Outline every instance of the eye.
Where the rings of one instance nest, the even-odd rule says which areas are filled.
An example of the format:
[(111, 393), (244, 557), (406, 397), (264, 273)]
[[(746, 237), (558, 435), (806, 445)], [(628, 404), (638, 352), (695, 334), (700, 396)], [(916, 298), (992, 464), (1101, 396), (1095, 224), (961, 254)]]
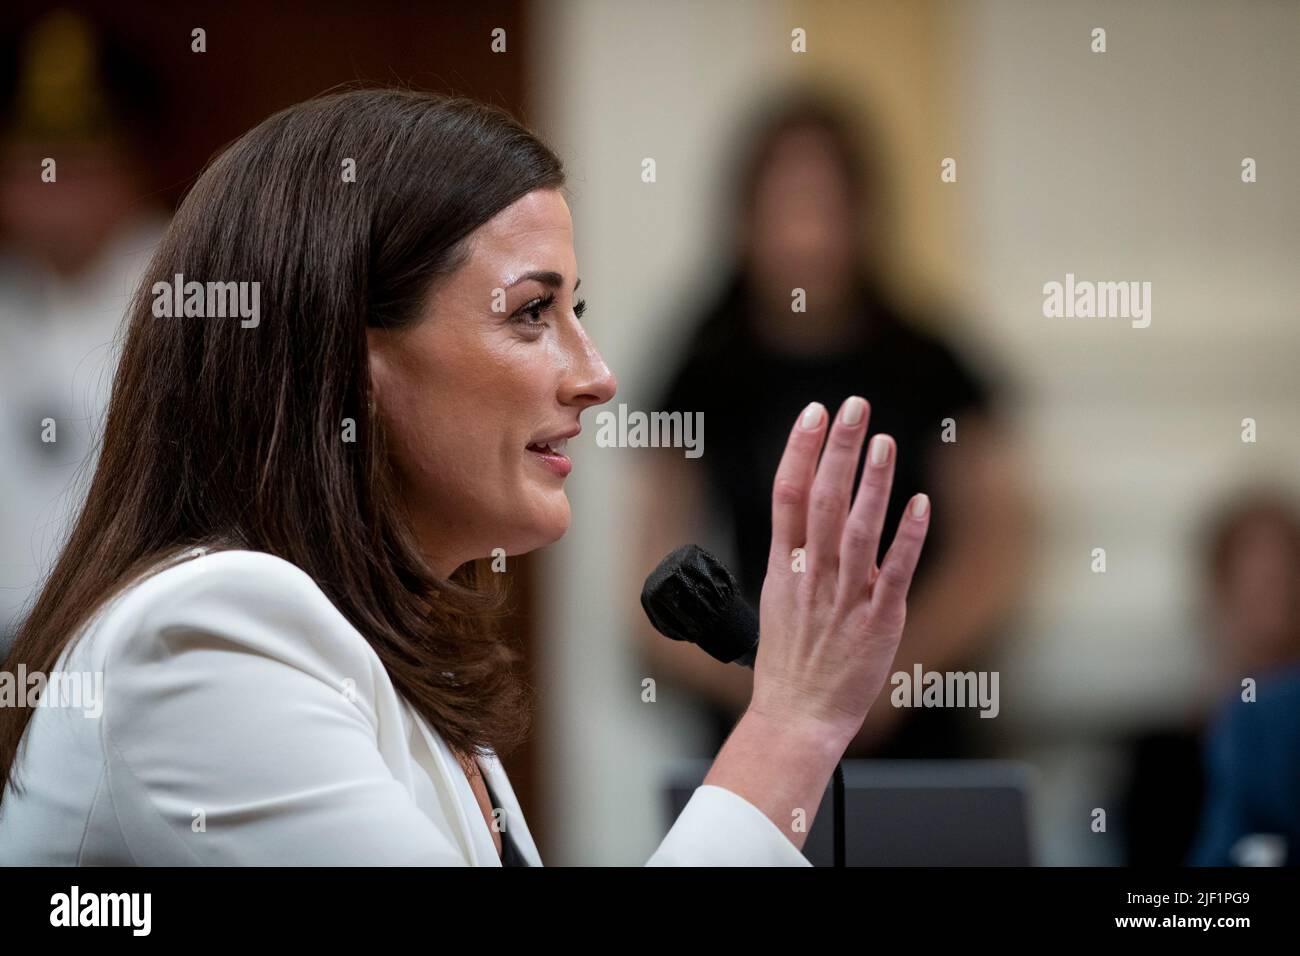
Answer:
[[(554, 292), (544, 297), (533, 300), (518, 309), (512, 317), (517, 322), (523, 325), (533, 327), (544, 325), (541, 321), (542, 314), (549, 311), (554, 306), (555, 300)], [(527, 321), (525, 317), (531, 317), (533, 321)]]
[[(556, 299), (554, 292), (542, 298), (535, 299), (524, 305), (513, 314), (512, 319), (517, 323), (532, 328), (539, 328), (545, 325), (541, 320), (542, 314), (548, 312), (554, 307)], [(577, 301), (574, 305), (573, 310), (576, 319), (581, 320), (586, 311), (587, 304), (585, 299)]]

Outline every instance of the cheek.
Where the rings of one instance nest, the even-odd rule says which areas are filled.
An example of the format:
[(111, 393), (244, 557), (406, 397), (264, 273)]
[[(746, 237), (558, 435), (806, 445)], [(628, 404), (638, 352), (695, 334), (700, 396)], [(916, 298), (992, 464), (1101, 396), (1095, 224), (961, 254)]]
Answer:
[(466, 489), (474, 488), (476, 477), (481, 482), (485, 468), (493, 464), (485, 444), (490, 433), (483, 420), (492, 414), (480, 404), (469, 401), (464, 393), (440, 388), (427, 388), (415, 400), (406, 404), (390, 417), (390, 432), (394, 437), (394, 459), (408, 484), (424, 496), (442, 499), (449, 495), (464, 496)]
[(394, 461), (406, 483), (428, 498), (487, 502), (517, 491), (521, 472), (529, 465), (524, 447), (537, 430), (556, 423), (554, 362), (544, 343), (511, 344), (505, 347), (476, 349), (474, 354), (405, 374), (396, 391), (387, 421)]

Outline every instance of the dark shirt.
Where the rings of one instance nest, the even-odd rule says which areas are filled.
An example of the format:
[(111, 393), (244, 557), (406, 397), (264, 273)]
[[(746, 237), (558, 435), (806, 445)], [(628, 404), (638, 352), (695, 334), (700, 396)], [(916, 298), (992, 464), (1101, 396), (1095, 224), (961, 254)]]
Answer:
[[(987, 408), (990, 394), (950, 349), (906, 320), (878, 296), (863, 299), (864, 337), (859, 345), (814, 358), (776, 353), (756, 338), (737, 312), (745, 308), (739, 295), (734, 301), (721, 300), (707, 316), (684, 358), (669, 378), (656, 409), (704, 413), (704, 453), (699, 459), (714, 508), (728, 519), (733, 537), (737, 577), (750, 602), (757, 608), (767, 564), (771, 537), (771, 488), (776, 469), (797, 414), (812, 400), (821, 401), (833, 417), (846, 397), (858, 393), (870, 402), (870, 433), (886, 432), (896, 440), (898, 451), (894, 483), (879, 554), (883, 558), (909, 497), (923, 490), (932, 497), (935, 515), (915, 578), (920, 582), (944, 545), (943, 500), (928, 478), (943, 460), (942, 419), (954, 417), (960, 442), (962, 414)], [(970, 751), (956, 727), (964, 718), (946, 709), (917, 709), (900, 722), (899, 732), (877, 756), (960, 756)], [(713, 707), (719, 746), (739, 715)]]
[(1196, 866), (1227, 866), (1237, 864), (1232, 851), (1241, 838), (1262, 833), (1283, 839), (1284, 865), (1300, 866), (1300, 664), (1259, 678), (1255, 702), (1242, 702), (1239, 689), (1228, 698), (1213, 721), (1204, 750), (1208, 777), (1205, 807), (1196, 844), (1188, 862)]
[[(518, 866), (530, 866), (529, 862), (521, 854), (511, 836), (508, 827), (501, 832), (502, 848), (501, 862), (503, 867)], [(483, 781), (489, 797), (489, 801), (494, 809), (502, 806), (495, 796), (484, 774)]]

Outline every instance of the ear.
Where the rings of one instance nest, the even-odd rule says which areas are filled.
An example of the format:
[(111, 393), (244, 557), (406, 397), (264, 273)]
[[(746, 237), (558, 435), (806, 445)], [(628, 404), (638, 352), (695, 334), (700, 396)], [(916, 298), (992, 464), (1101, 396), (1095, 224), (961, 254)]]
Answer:
[(370, 328), (366, 329), (369, 376), (370, 406), (371, 413), (382, 404), (391, 378), (391, 337), (385, 330)]

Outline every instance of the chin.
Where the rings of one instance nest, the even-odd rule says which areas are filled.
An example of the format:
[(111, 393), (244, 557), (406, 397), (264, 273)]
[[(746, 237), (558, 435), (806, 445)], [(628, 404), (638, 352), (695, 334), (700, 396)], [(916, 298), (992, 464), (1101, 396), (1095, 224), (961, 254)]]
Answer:
[(512, 540), (516, 542), (515, 546), (507, 549), (508, 554), (522, 554), (550, 545), (561, 539), (568, 529), (571, 517), (568, 499), (561, 494), (559, 502), (537, 510), (524, 527), (516, 525), (511, 536)]
[(539, 547), (551, 544), (559, 540), (567, 531), (571, 520), (571, 516), (567, 498), (564, 498), (562, 508), (557, 508), (557, 513), (549, 516), (543, 532), (545, 539)]

